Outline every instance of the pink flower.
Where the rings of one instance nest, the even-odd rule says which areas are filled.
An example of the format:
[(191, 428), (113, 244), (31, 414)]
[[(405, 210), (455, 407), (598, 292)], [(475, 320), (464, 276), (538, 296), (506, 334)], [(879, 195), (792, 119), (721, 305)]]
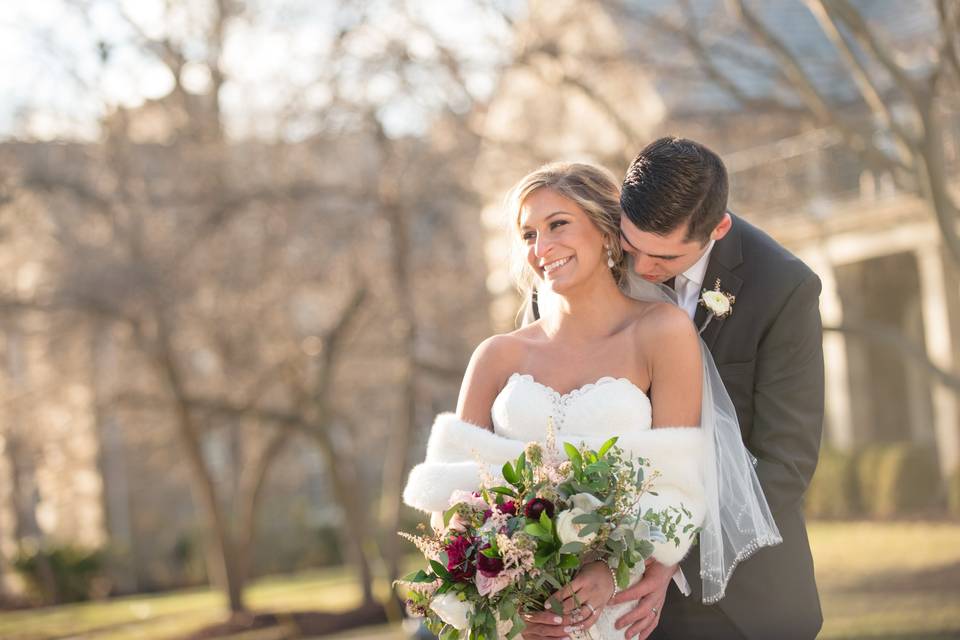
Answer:
[(476, 575), (476, 584), (479, 595), (484, 596), (495, 594), (509, 585), (511, 581), (510, 577), (504, 574), (494, 577), (485, 576), (482, 572)]
[(465, 532), (467, 528), (467, 523), (465, 523), (463, 519), (459, 513), (454, 513), (451, 517), (448, 523), (447, 527), (448, 531), (454, 531)]
[[(515, 501), (505, 501), (504, 503), (496, 505), (497, 510), (501, 513), (511, 515), (516, 515), (517, 509)], [(492, 509), (488, 509), (484, 512), (483, 521), (485, 522), (490, 518), (493, 513)]]
[(471, 492), (460, 490), (456, 490), (451, 493), (449, 500), (449, 506), (452, 507), (458, 504), (463, 504), (478, 509), (484, 509), (489, 508), (487, 504), (478, 492)]

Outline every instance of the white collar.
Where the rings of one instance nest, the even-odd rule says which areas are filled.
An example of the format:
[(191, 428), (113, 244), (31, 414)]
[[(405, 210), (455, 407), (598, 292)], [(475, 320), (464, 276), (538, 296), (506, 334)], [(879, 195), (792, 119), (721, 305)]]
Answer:
[(698, 291), (702, 287), (709, 261), (710, 256), (716, 240), (711, 240), (706, 250), (699, 260), (681, 274), (687, 281), (695, 284)]

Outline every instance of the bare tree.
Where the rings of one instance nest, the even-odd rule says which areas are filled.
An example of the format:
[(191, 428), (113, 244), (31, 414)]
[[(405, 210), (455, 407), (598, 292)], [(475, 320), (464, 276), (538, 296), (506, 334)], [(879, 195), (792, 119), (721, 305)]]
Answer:
[[(863, 160), (864, 164), (897, 175), (899, 183), (925, 200), (955, 263), (960, 265), (960, 237), (956, 228), (960, 212), (945, 166), (946, 118), (955, 116), (950, 107), (960, 95), (960, 68), (957, 64), (957, 52), (960, 47), (960, 6), (946, 0), (930, 0), (915, 9), (931, 19), (931, 32), (906, 45), (914, 47), (909, 56), (881, 32), (851, 0), (802, 0), (833, 47), (829, 78), (818, 77), (809, 63), (790, 46), (788, 40), (766, 22), (760, 5), (742, 0), (719, 3), (706, 15), (702, 6), (682, 1), (665, 9), (650, 9), (646, 2), (605, 1), (607, 8), (650, 38), (635, 38), (634, 55), (656, 68), (665, 60), (655, 49), (683, 53), (701, 73), (691, 81), (715, 87), (740, 111), (782, 115), (836, 132), (845, 145)], [(744, 86), (744, 78), (760, 79), (771, 89), (759, 93)], [(851, 102), (848, 92), (835, 90), (838, 86), (851, 87), (859, 98)], [(923, 55), (918, 55), (917, 46), (922, 45)]]

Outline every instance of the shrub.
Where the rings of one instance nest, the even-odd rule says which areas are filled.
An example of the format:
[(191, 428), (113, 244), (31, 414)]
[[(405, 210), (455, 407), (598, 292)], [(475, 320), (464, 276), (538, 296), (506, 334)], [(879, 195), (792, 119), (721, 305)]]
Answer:
[(960, 468), (958, 468), (952, 474), (948, 482), (947, 494), (948, 504), (948, 511), (951, 516), (960, 518)]
[(805, 497), (805, 509), (808, 517), (823, 519), (840, 519), (854, 517), (860, 510), (855, 459), (853, 455), (829, 449), (821, 452), (817, 468)]
[(910, 443), (896, 443), (876, 447), (864, 452), (858, 464), (859, 491), (867, 511), (871, 515), (882, 518), (909, 514), (929, 508), (937, 502), (940, 492), (939, 466), (935, 454), (931, 449)]
[(85, 600), (91, 597), (98, 581), (102, 581), (105, 559), (103, 550), (90, 550), (70, 545), (57, 545), (46, 547), (25, 547), (20, 550), (14, 560), (14, 567), (24, 579), (28, 585), (45, 604), (58, 604)]
[(859, 506), (863, 513), (873, 515), (877, 509), (877, 488), (880, 484), (879, 477), (885, 452), (888, 445), (869, 445), (859, 452), (855, 458), (856, 476), (856, 485), (855, 489)]

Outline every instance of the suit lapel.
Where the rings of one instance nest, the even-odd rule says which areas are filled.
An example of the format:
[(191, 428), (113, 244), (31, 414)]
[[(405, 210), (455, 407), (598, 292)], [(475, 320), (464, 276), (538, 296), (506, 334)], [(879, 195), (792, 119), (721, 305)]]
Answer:
[[(716, 282), (719, 278), (721, 291), (737, 296), (743, 284), (743, 279), (732, 271), (743, 263), (740, 227), (738, 218), (732, 214), (733, 226), (725, 237), (716, 242), (711, 253), (704, 279), (702, 289), (713, 290)], [(714, 318), (700, 336), (708, 348), (712, 349), (717, 337), (729, 315), (724, 318)], [(694, 323), (698, 328), (703, 326), (709, 314), (704, 306), (698, 303), (694, 318)]]

